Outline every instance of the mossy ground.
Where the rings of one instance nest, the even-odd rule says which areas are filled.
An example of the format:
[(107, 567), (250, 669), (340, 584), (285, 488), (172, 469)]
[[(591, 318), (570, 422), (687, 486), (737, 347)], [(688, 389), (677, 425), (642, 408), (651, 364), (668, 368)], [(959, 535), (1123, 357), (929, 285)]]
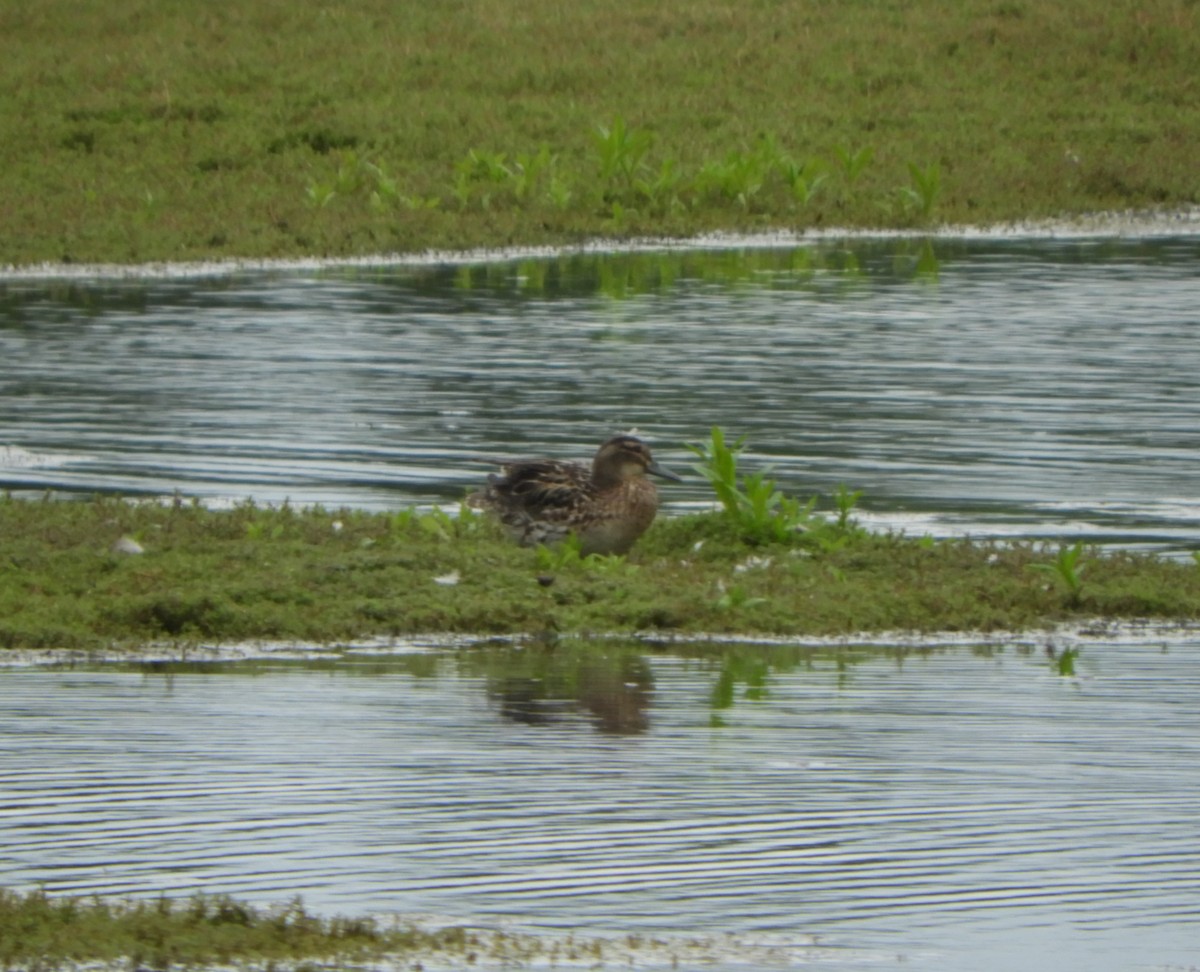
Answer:
[(52, 897), (40, 892), (22, 894), (0, 889), (0, 968), (44, 970), (72, 967), (77, 963), (99, 963), (114, 968), (151, 969), (233, 967), (272, 968), (361, 968), (371, 960), (387, 960), (399, 967), (410, 968), (417, 958), (435, 953), (469, 967), (482, 958), (516, 957), (536, 945), (501, 935), (479, 936), (458, 928), (427, 932), (399, 924), (389, 926), (368, 918), (321, 918), (308, 913), (298, 901), (273, 909), (260, 909), (224, 896), (197, 896), (187, 900), (122, 901), (99, 898)]
[[(0, 193), (4, 222), (0, 263), (176, 260), (366, 254), (734, 229), (923, 225), (932, 222), (980, 222), (1149, 206), (1178, 207), (1200, 200), (1193, 144), (1200, 120), (1198, 7), (1189, 0), (1067, 0), (1052, 4), (1015, 0), (866, 0), (857, 3), (731, 4), (718, 0), (530, 0), (519, 7), (490, 0), (429, 4), (248, 1), (242, 4), (45, 1), (0, 9)], [(597, 127), (627, 124), (626, 138), (599, 145)], [(937, 178), (921, 188), (913, 172)]]
[[(591, 634), (604, 633), (825, 635), (874, 630), (1017, 630), (1091, 617), (1200, 618), (1200, 568), (1149, 556), (1084, 552), (1080, 588), (1074, 592), (1054, 572), (1031, 567), (1052, 564), (1056, 553), (1028, 545), (938, 541), (831, 527), (797, 535), (793, 542), (750, 545), (717, 514), (660, 519), (627, 558), (595, 558), (515, 547), (484, 517), (242, 507), (217, 512), (186, 502), (166, 505), (108, 500), (61, 502), (0, 500), (0, 647), (94, 649), (158, 642), (189, 644), (255, 639), (323, 642), (440, 632), (487, 634)], [(112, 549), (120, 537), (135, 537), (145, 552), (131, 555)]]

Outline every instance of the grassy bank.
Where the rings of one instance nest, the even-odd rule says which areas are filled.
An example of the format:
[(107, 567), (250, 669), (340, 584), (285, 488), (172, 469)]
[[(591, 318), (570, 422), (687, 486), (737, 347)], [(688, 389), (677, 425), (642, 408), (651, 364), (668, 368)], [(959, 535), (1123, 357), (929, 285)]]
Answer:
[(243, 256), (343, 255), (735, 228), (922, 225), (937, 221), (976, 222), (1153, 205), (1176, 206), (1200, 200), (1192, 137), (1200, 125), (1198, 7), (1187, 0), (1037, 3), (1026, 0), (868, 0), (854, 4), (731, 5), (713, 0), (502, 4), (491, 0), (436, 4), (277, 2), (92, 4), (49, 0), (0, 10), (0, 82), (7, 95), (0, 116), (0, 199), (5, 222), (0, 262), (172, 260)]
[(0, 966), (6, 969), (56, 969), (94, 962), (114, 968), (147, 968), (151, 969), (233, 967), (285, 969), (362, 967), (362, 963), (387, 961), (399, 968), (420, 967), (418, 959), (433, 956), (469, 967), (480, 960), (515, 961), (532, 957), (538, 943), (500, 934), (476, 935), (457, 928), (428, 932), (399, 924), (392, 926), (367, 918), (322, 918), (309, 914), (300, 903), (264, 910), (230, 898), (197, 896), (185, 901), (125, 901), (96, 898), (52, 897), (40, 892), (22, 894), (0, 889)]
[[(627, 558), (579, 558), (577, 552), (517, 549), (482, 517), (258, 508), (210, 511), (185, 502), (165, 506), (118, 501), (42, 502), (0, 501), (0, 648), (103, 648), (156, 641), (182, 644), (249, 639), (290, 639), (327, 642), (367, 636), (424, 633), (600, 633), (625, 632), (825, 635), (870, 630), (988, 630), (1037, 628), (1092, 616), (1194, 619), (1200, 616), (1200, 567), (1130, 554), (1105, 555), (1079, 547), (1058, 550), (870, 534), (831, 515), (814, 528), (788, 536), (754, 538), (722, 513), (660, 520)], [(122, 552), (132, 539), (141, 553)]]

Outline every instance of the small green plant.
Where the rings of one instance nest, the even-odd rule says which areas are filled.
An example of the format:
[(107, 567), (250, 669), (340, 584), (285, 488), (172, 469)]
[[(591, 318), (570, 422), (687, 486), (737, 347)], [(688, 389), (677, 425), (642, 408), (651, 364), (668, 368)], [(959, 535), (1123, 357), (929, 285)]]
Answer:
[(723, 429), (714, 425), (708, 443), (686, 446), (701, 459), (693, 468), (710, 483), (727, 516), (749, 542), (785, 542), (794, 539), (797, 532), (808, 527), (815, 498), (804, 504), (795, 499), (786, 497), (776, 488), (774, 480), (767, 478), (766, 472), (758, 472), (745, 477), (739, 483), (737, 455), (744, 447), (744, 436), (730, 446), (726, 444)]
[(753, 200), (761, 191), (766, 180), (767, 170), (762, 155), (734, 150), (728, 153), (723, 160), (713, 160), (704, 164), (695, 179), (696, 189), (703, 195), (716, 196), (736, 202), (744, 209), (749, 209)]
[(834, 150), (834, 155), (837, 161), (847, 187), (852, 189), (866, 168), (874, 157), (874, 151), (872, 147), (866, 146), (854, 151), (847, 146), (837, 146)]
[(494, 194), (513, 178), (513, 169), (508, 166), (506, 154), (470, 148), (465, 157), (455, 164), (455, 177), (451, 192), (464, 211), (476, 199), (482, 209), (490, 209)]
[(1071, 546), (1061, 548), (1053, 563), (1030, 564), (1030, 569), (1037, 571), (1056, 575), (1066, 587), (1072, 603), (1078, 603), (1082, 588), (1082, 575), (1086, 566), (1080, 563), (1084, 550), (1082, 542), (1078, 542)]
[(1197, 564), (1197, 566), (1200, 566), (1200, 551), (1193, 551), (1191, 555)]
[(782, 159), (779, 165), (780, 172), (797, 202), (803, 207), (809, 205), (828, 176), (823, 164), (817, 160), (809, 159), (799, 162), (789, 159)]
[(850, 530), (853, 524), (851, 518), (853, 512), (862, 495), (862, 490), (851, 491), (843, 484), (839, 484), (837, 491), (834, 496), (834, 500), (838, 513), (836, 525), (839, 530), (844, 532)]
[(598, 125), (592, 138), (599, 157), (600, 181), (609, 189), (626, 190), (632, 188), (636, 177), (645, 167), (644, 159), (653, 143), (653, 135), (648, 131), (629, 128), (621, 116), (616, 116), (610, 125)]
[(581, 567), (588, 572), (600, 574), (625, 574), (635, 572), (638, 568), (627, 561), (625, 557), (619, 555), (583, 554), (578, 536), (569, 533), (562, 541), (552, 546), (540, 545), (535, 549), (535, 557), (538, 568), (544, 571), (558, 571), (577, 567)]
[(672, 212), (682, 208), (679, 192), (682, 182), (682, 177), (677, 160), (669, 159), (662, 163), (657, 174), (635, 179), (634, 189), (638, 196), (645, 200), (653, 211), (659, 213)]
[(911, 184), (899, 190), (902, 202), (908, 213), (921, 221), (929, 221), (940, 191), (940, 170), (936, 162), (923, 169), (913, 162), (909, 162), (907, 167), (910, 176)]
[(718, 592), (718, 596), (713, 600), (713, 607), (719, 611), (728, 611), (738, 609), (750, 609), (767, 602), (767, 598), (750, 596), (746, 590), (737, 584), (727, 588), (722, 587)]
[(284, 533), (284, 525), (277, 523), (273, 524), (266, 518), (245, 523), (246, 537), (255, 542), (280, 539)]

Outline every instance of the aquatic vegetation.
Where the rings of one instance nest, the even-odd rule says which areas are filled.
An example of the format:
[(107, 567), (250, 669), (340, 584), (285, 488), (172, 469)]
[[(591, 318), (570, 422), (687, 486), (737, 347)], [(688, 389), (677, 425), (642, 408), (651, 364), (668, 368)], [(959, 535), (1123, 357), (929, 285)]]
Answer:
[(1082, 542), (1078, 542), (1071, 546), (1061, 548), (1054, 561), (1048, 564), (1042, 563), (1031, 564), (1029, 569), (1055, 575), (1064, 584), (1073, 603), (1078, 603), (1081, 595), (1082, 587), (1082, 575), (1086, 566), (1080, 563), (1084, 550)]
[(702, 460), (692, 467), (709, 482), (728, 519), (734, 523), (744, 538), (752, 542), (785, 542), (794, 539), (798, 531), (808, 528), (812, 521), (811, 513), (816, 503), (815, 497), (805, 504), (783, 495), (763, 470), (740, 478), (737, 457), (745, 445), (745, 437), (727, 446), (723, 429), (713, 426), (708, 443), (687, 445)]
[(836, 145), (832, 151), (838, 164), (845, 183), (848, 189), (853, 189), (874, 157), (874, 149), (870, 146), (864, 146), (856, 150), (851, 150), (848, 146)]
[(416, 950), (459, 949), (469, 946), (468, 936), (459, 928), (426, 933), (400, 926), (385, 928), (370, 918), (319, 918), (308, 913), (298, 899), (280, 908), (262, 910), (228, 897), (197, 895), (186, 900), (116, 901), (94, 898), (52, 897), (38, 890), (24, 895), (0, 889), (0, 926), (7, 930), (0, 938), (0, 963), (6, 968), (55, 968), (80, 962), (123, 962), (132, 967), (157, 968), (224, 965), (236, 960), (270, 963), (322, 958), (353, 962)]
[(922, 222), (929, 221), (941, 190), (940, 167), (936, 163), (923, 168), (910, 161), (907, 166), (911, 181), (909, 185), (900, 188), (899, 192), (905, 211), (912, 217)]
[(642, 172), (645, 166), (644, 158), (653, 144), (653, 136), (649, 131), (629, 128), (623, 118), (619, 114), (610, 123), (597, 125), (593, 133), (593, 145), (597, 154), (600, 183), (611, 191), (621, 193), (634, 187), (636, 177)]

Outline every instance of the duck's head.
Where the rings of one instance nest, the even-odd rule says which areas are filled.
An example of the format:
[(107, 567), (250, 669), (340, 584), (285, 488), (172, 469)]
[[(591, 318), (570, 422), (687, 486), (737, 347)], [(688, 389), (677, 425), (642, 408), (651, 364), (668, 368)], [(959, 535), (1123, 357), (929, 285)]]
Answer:
[(682, 481), (681, 477), (655, 462), (648, 447), (639, 439), (630, 435), (618, 435), (608, 440), (599, 448), (593, 461), (593, 480), (602, 485), (616, 484), (632, 478), (642, 477), (648, 474), (675, 481)]

